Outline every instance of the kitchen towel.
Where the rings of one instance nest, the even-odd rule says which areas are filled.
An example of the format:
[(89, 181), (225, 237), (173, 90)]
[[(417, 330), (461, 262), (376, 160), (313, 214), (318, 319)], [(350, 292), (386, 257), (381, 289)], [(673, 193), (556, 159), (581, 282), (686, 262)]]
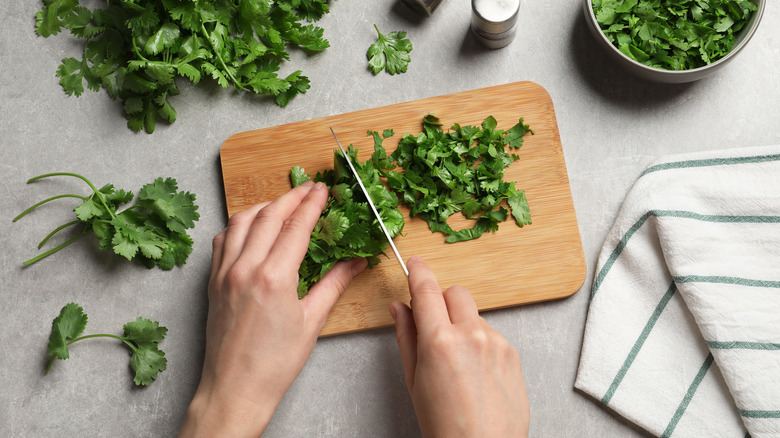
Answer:
[(674, 156), (660, 159), (641, 174), (624, 201), (600, 253), (594, 279), (575, 387), (639, 426), (659, 437), (780, 437), (780, 145)]

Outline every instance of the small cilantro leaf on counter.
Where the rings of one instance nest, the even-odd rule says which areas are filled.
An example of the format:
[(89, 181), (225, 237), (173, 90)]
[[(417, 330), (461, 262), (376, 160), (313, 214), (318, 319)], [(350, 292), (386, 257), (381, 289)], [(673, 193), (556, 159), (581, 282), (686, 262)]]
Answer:
[(158, 348), (158, 344), (164, 339), (168, 329), (157, 322), (139, 317), (134, 321), (124, 325), (124, 337), (111, 334), (93, 334), (80, 336), (86, 326), (88, 319), (81, 306), (75, 303), (69, 303), (63, 307), (59, 315), (53, 320), (51, 333), (47, 351), (50, 360), (45, 371), (45, 375), (49, 372), (56, 359), (69, 359), (69, 348), (72, 344), (86, 339), (102, 337), (112, 338), (123, 342), (130, 351), (130, 366), (135, 372), (134, 383), (139, 386), (147, 385), (157, 378), (158, 374), (166, 369), (167, 363), (164, 352)]
[(391, 75), (406, 72), (411, 59), (409, 54), (413, 49), (411, 41), (405, 38), (407, 32), (399, 31), (393, 31), (386, 35), (382, 34), (375, 24), (374, 26), (378, 35), (377, 41), (368, 48), (367, 55), (369, 62), (369, 67), (375, 75), (385, 69)]

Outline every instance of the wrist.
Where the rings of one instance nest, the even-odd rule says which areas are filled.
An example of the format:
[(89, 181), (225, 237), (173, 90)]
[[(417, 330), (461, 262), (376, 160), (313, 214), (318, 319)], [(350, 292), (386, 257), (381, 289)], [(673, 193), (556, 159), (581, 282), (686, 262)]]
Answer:
[(205, 390), (199, 387), (187, 411), (184, 423), (179, 434), (180, 437), (209, 437), (220, 436), (243, 437), (260, 437), (270, 421), (276, 406), (261, 406), (237, 396), (229, 396), (225, 397), (210, 390)]

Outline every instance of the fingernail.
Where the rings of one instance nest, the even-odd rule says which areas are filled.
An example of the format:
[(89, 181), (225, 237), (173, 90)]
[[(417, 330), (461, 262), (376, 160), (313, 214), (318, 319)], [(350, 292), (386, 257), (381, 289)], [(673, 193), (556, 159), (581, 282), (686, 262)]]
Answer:
[(314, 182), (310, 180), (309, 180), (299, 185), (301, 186), (306, 187), (310, 187), (315, 184), (314, 183)]
[(389, 308), (389, 312), (394, 322), (397, 322), (397, 314), (396, 303), (394, 302), (390, 304)]

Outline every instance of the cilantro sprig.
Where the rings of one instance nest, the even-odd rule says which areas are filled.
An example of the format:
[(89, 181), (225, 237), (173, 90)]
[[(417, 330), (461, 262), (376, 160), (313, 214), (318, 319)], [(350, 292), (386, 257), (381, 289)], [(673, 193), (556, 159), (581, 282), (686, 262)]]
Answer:
[[(311, 235), (308, 251), (299, 269), (299, 280), (298, 293), (300, 298), (306, 295), (310, 287), (340, 260), (362, 257), (368, 258), (369, 266), (375, 266), (380, 261), (377, 255), (382, 254), (388, 245), (387, 241), (346, 161), (340, 151), (335, 151), (334, 156), (334, 168), (319, 172), (313, 178), (314, 182), (324, 182), (330, 190), (329, 199)], [(350, 144), (347, 153), (375, 205), (390, 235), (394, 237), (402, 231), (405, 222), (402, 213), (398, 210), (399, 200), (395, 195), (387, 190), (380, 179), (378, 170), (374, 166), (371, 159), (361, 163), (357, 158), (357, 150)], [(312, 179), (302, 168), (294, 166), (291, 171), (291, 182), (294, 187)]]
[(744, 28), (757, 7), (754, 2), (747, 0), (663, 0), (648, 1), (628, 0), (592, 0), (593, 9), (600, 27), (608, 39), (625, 55), (639, 62), (652, 67), (671, 70), (683, 70), (701, 67), (720, 59), (731, 51), (739, 31)]
[(61, 172), (41, 175), (30, 179), (28, 183), (55, 176), (66, 176), (78, 178), (85, 182), (92, 190), (91, 195), (63, 194), (45, 199), (35, 204), (14, 218), (15, 222), (42, 205), (55, 200), (65, 198), (76, 198), (83, 202), (73, 209), (77, 218), (54, 229), (38, 245), (39, 250), (57, 233), (72, 226), (82, 225), (82, 231), (63, 243), (25, 262), (24, 265), (30, 265), (61, 250), (81, 238), (91, 233), (97, 238), (100, 249), (105, 250), (110, 249), (129, 260), (137, 259), (150, 268), (157, 266), (164, 270), (170, 270), (176, 265), (183, 265), (191, 252), (193, 242), (186, 230), (194, 227), (194, 222), (199, 219), (198, 206), (194, 204), (196, 196), (188, 192), (178, 191), (177, 180), (157, 178), (154, 182), (144, 185), (139, 192), (138, 201), (133, 205), (119, 212), (120, 206), (134, 200), (134, 193), (114, 188), (113, 184), (107, 184), (98, 190), (87, 178), (77, 174)]
[(369, 67), (375, 75), (385, 69), (391, 75), (406, 72), (409, 64), (411, 60), (410, 53), (413, 49), (411, 41), (405, 38), (407, 32), (399, 31), (393, 31), (386, 35), (382, 34), (375, 24), (374, 26), (378, 35), (377, 41), (368, 48), (367, 55), (369, 62)]
[[(511, 150), (519, 149), (523, 144), (525, 134), (534, 132), (522, 119), (507, 131), (497, 129), (497, 120), (489, 115), (479, 127), (452, 125), (449, 132), (442, 131), (439, 119), (434, 114), (423, 118), (423, 131), (417, 135), (405, 134), (399, 142), (396, 150), (388, 157), (382, 144), (383, 140), (393, 135), (393, 131), (385, 131), (381, 136), (375, 132), (368, 132), (374, 137), (375, 149), (373, 163), (387, 181), (390, 188), (399, 194), (403, 202), (411, 208), (410, 215), (422, 217), (428, 224), (432, 232), (441, 232), (446, 235), (445, 242), (452, 243), (479, 238), (484, 232), (497, 230), (499, 222), (505, 221), (510, 213), (519, 227), (531, 224), (530, 211), (524, 191), (516, 188), (514, 181), (508, 182), (503, 180), (505, 169), (520, 157), (516, 154), (507, 152), (505, 145)], [(455, 231), (447, 222), (448, 218), (457, 211), (474, 222), (471, 227)], [(505, 200), (509, 210), (501, 204)]]
[(86, 327), (88, 318), (82, 307), (75, 303), (69, 303), (62, 308), (60, 313), (52, 322), (52, 328), (47, 349), (47, 355), (50, 359), (45, 371), (47, 375), (57, 359), (68, 359), (70, 355), (70, 346), (75, 343), (86, 339), (102, 337), (111, 338), (121, 341), (129, 349), (130, 357), (130, 365), (134, 372), (134, 383), (139, 386), (146, 386), (156, 379), (159, 373), (167, 368), (167, 360), (163, 351), (159, 349), (158, 345), (165, 337), (167, 333), (167, 328), (154, 321), (138, 317), (135, 321), (129, 322), (123, 326), (124, 330), (123, 336), (108, 334), (97, 334), (81, 335)]
[(94, 91), (104, 88), (112, 98), (121, 100), (130, 130), (152, 133), (159, 118), (173, 124), (178, 115), (169, 98), (181, 93), (176, 79), (185, 79), (197, 85), (203, 77), (213, 78), (222, 87), (273, 97), (278, 105), (285, 106), (293, 97), (310, 89), (309, 79), (298, 70), (284, 77), (278, 76), (281, 62), (289, 60), (288, 47), (298, 47), (310, 52), (322, 51), (329, 46), (322, 28), (308, 24), (318, 20), (329, 11), (328, 0), (123, 0), (107, 2), (103, 9), (91, 9), (81, 6), (78, 0), (43, 0), (43, 7), (36, 15), (36, 34), (45, 37), (58, 34), (64, 27), (74, 36), (85, 40), (82, 58), (64, 58), (56, 73), (65, 92), (70, 95), (80, 96), (86, 87)]

